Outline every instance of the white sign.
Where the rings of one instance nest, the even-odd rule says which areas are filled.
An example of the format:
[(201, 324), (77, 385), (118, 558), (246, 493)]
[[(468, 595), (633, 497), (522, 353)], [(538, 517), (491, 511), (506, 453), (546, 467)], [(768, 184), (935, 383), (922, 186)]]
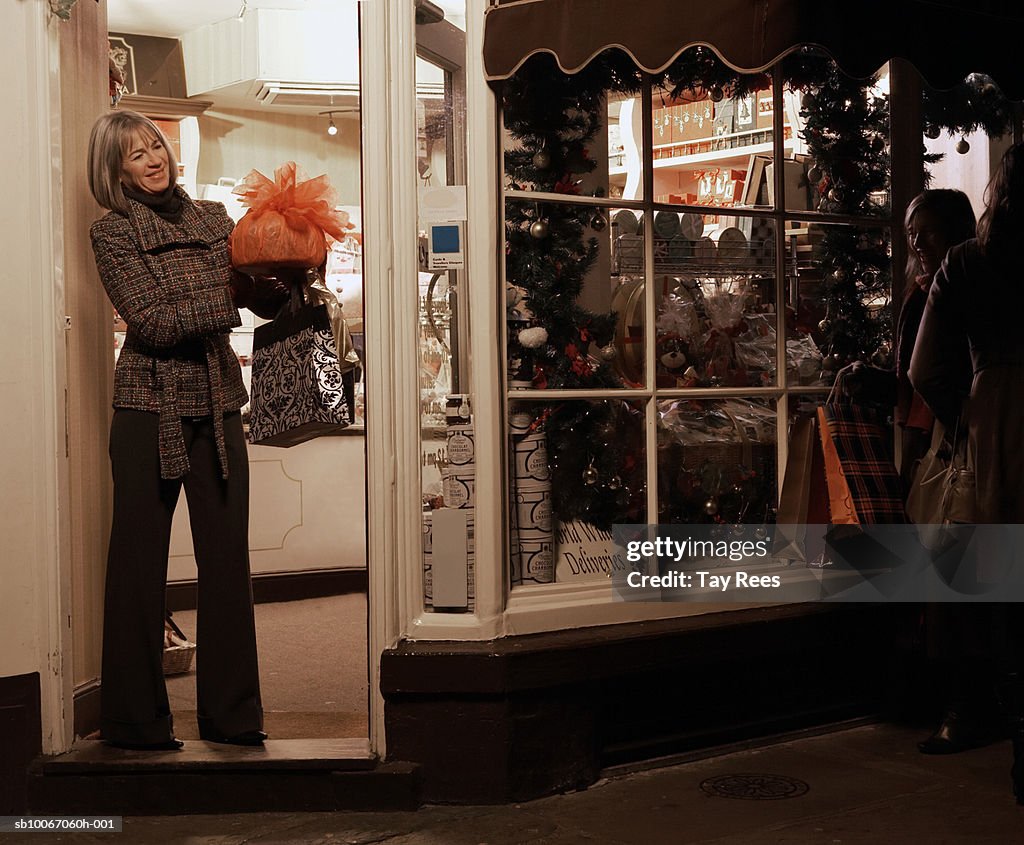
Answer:
[(419, 188), (419, 215), (421, 224), (440, 222), (463, 221), (467, 219), (467, 209), (466, 186), (427, 186)]
[(558, 522), (557, 545), (556, 582), (596, 581), (609, 579), (614, 572), (627, 572), (628, 568), (623, 556), (616, 548), (611, 532), (601, 530), (588, 523), (578, 521)]

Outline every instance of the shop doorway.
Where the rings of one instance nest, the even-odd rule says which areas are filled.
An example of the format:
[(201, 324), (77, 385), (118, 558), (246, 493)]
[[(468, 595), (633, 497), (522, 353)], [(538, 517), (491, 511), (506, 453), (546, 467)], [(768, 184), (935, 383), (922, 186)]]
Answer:
[[(300, 5), (229, 0), (182, 0), (170, 11), (117, 0), (108, 2), (109, 44), (126, 82), (117, 107), (134, 109), (160, 121), (176, 149), (181, 168), (180, 181), (193, 198), (221, 201), (236, 220), (246, 212), (231, 188), (253, 169), (269, 177), (283, 163), (294, 160), (309, 178), (326, 174), (352, 224), (348, 237), (332, 244), (323, 283), (338, 299), (357, 355), (352, 425), (342, 433), (286, 448), (250, 446), (250, 546), (265, 723), (270, 739), (356, 738), (369, 736), (365, 425), (362, 357), (365, 346), (363, 314), (359, 45), (358, 0), (311, 0)], [(168, 571), (168, 606), (186, 644), (171, 636), (165, 676), (178, 737), (197, 740), (194, 663), (188, 659), (195, 639), (195, 566), (186, 504), (183, 496), (175, 515)], [(243, 309), (243, 325), (231, 334), (248, 388), (254, 331), (264, 320)], [(125, 327), (115, 324), (115, 350)]]

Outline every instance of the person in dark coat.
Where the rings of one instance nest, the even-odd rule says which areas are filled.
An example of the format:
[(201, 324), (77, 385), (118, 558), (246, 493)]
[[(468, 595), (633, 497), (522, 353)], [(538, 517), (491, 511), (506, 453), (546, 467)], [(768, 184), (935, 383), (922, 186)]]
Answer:
[[(894, 417), (900, 433), (900, 470), (905, 492), (909, 487), (914, 469), (929, 447), (932, 429), (933, 415), (918, 393), (912, 387), (907, 373), (931, 282), (948, 250), (974, 236), (976, 220), (969, 198), (961, 191), (953, 189), (929, 189), (918, 194), (908, 205), (904, 219), (908, 245), (908, 256), (905, 274), (906, 286), (897, 323), (894, 369), (886, 369), (857, 364), (844, 379), (844, 389), (852, 391), (856, 399), (870, 399), (895, 408)], [(966, 367), (966, 345), (964, 351)]]
[[(978, 237), (952, 249), (941, 266), (930, 289), (909, 372), (911, 382), (938, 419), (952, 431), (961, 417), (963, 402), (967, 399), (967, 447), (974, 460), (977, 490), (976, 522), (980, 524), (1024, 524), (1024, 332), (1021, 327), (1024, 299), (1024, 145), (1016, 144), (1005, 153), (987, 189), (986, 208), (978, 225)], [(1020, 604), (993, 604), (992, 653), (998, 668), (1004, 673), (1004, 698), (1008, 701), (1014, 752), (1013, 781), (1018, 803), (1024, 803), (1024, 635)], [(965, 381), (961, 374), (960, 349), (969, 343), (972, 375)]]
[[(843, 381), (844, 389), (857, 401), (870, 401), (893, 408), (901, 445), (899, 467), (905, 496), (909, 491), (917, 465), (930, 446), (935, 415), (911, 384), (908, 372), (931, 282), (950, 248), (975, 236), (976, 219), (968, 196), (956, 189), (928, 189), (917, 195), (907, 206), (904, 220), (908, 249), (905, 290), (897, 323), (894, 369), (882, 369), (857, 363)], [(986, 605), (964, 606), (930, 603), (917, 614), (916, 628), (920, 621), (934, 693), (944, 709), (937, 729), (917, 747), (925, 754), (951, 754), (994, 741), (992, 712), (996, 707), (991, 667), (978, 657), (988, 652), (987, 633), (991, 623)], [(968, 379), (969, 355), (965, 339), (959, 351), (961, 378)]]
[(238, 360), (229, 344), (229, 331), (242, 323), (229, 291), (230, 267), (227, 240), (234, 226), (221, 203), (193, 201), (176, 182), (178, 166), (166, 137), (152, 120), (120, 109), (102, 116), (93, 126), (89, 146), (89, 185), (95, 199), (110, 212), (92, 225), (90, 233), (98, 271), (107, 294), (128, 329), (115, 371), (110, 445), (114, 498), (105, 592), (101, 689), (101, 735), (108, 744), (123, 748), (176, 749), (183, 745), (175, 737), (162, 669), (166, 578), (172, 517), (182, 487), (187, 500), (198, 572), (197, 651), (197, 702), (200, 737), (209, 741), (256, 746), (264, 739), (248, 549), (249, 487), (248, 461), (240, 411), (247, 399)]

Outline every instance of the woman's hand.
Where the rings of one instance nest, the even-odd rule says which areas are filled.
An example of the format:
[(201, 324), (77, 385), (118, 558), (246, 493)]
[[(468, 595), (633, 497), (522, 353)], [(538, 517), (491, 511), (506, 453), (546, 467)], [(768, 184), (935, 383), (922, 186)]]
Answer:
[(895, 404), (896, 381), (894, 372), (869, 365), (862, 361), (856, 361), (842, 375), (840, 389), (846, 398), (856, 403), (873, 403), (883, 405)]
[(304, 287), (309, 281), (311, 276), (318, 271), (321, 278), (326, 275), (327, 254), (319, 268), (287, 267), (267, 267), (255, 269), (251, 275), (235, 268), (231, 269), (230, 287), (236, 307), (247, 308), (259, 317), (266, 319), (273, 319), (288, 299), (293, 289)]
[(239, 308), (246, 308), (263, 319), (273, 319), (290, 296), (290, 287), (275, 276), (263, 275), (251, 276), (245, 273), (232, 269), (230, 287), (235, 305)]

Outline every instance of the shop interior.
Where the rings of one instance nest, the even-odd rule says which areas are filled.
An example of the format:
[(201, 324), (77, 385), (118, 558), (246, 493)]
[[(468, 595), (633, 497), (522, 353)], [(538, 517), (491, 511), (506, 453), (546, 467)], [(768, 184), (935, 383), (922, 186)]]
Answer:
[[(170, 6), (109, 0), (108, 23), (111, 62), (124, 82), (112, 81), (112, 104), (152, 116), (170, 138), (180, 163), (179, 181), (193, 198), (222, 201), (236, 222), (247, 210), (233, 190), (253, 169), (269, 177), (285, 162), (294, 161), (309, 179), (325, 173), (352, 225), (346, 238), (331, 243), (323, 283), (337, 298), (361, 366), (368, 344), (363, 331), (363, 287), (362, 250), (360, 131), (359, 28), (357, 0), (248, 0), (183, 0)], [(353, 423), (341, 433), (286, 448), (251, 445), (250, 549), (266, 730), (273, 739), (368, 736), (365, 417), (363, 367), (356, 368)], [(423, 466), (425, 495), (440, 495), (445, 397), (452, 392), (453, 300), (449, 272), (420, 273), (423, 334), (422, 346)], [(165, 671), (177, 735), (185, 740), (196, 734), (194, 655), (196, 569), (184, 496), (174, 516), (168, 574), (168, 607), (172, 611), (166, 639)], [(444, 128), (450, 110), (451, 70), (420, 57), (417, 63), (420, 186), (447, 185), (454, 174)], [(253, 330), (266, 321), (243, 309), (243, 325), (231, 334), (247, 387), (250, 383)], [(440, 2), (419, 22), (464, 33), (464, 2)], [(115, 317), (113, 342), (116, 356), (126, 327)]]

